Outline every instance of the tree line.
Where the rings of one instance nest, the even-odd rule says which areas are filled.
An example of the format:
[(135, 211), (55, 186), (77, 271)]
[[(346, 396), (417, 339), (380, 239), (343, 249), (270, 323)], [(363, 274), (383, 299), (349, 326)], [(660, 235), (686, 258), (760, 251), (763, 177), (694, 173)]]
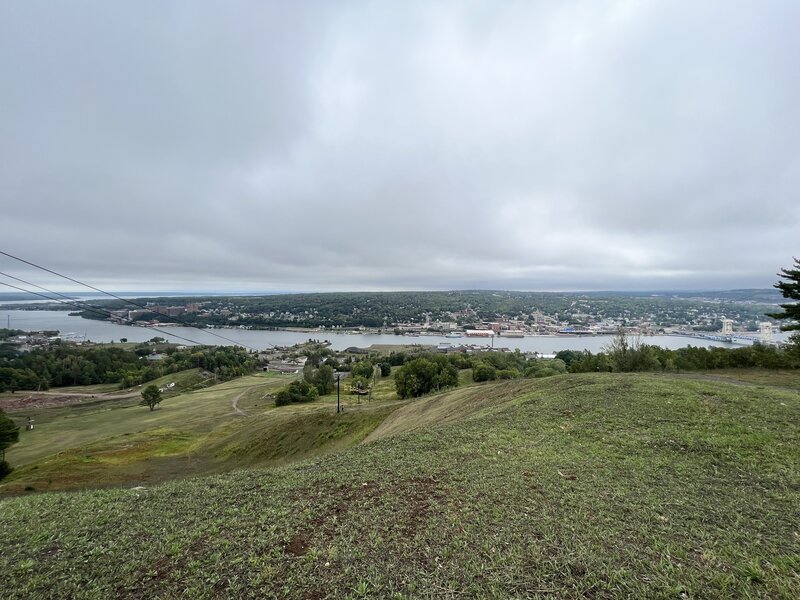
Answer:
[[(213, 373), (218, 380), (226, 380), (252, 372), (258, 366), (256, 357), (240, 347), (218, 346), (198, 346), (180, 350), (171, 345), (141, 344), (133, 349), (110, 346), (78, 346), (61, 342), (56, 342), (47, 348), (20, 354), (5, 354), (0, 357), (0, 391), (33, 390), (44, 390), (54, 387), (101, 384), (117, 384), (123, 389), (147, 382), (168, 374), (193, 368), (199, 368)], [(157, 361), (148, 358), (157, 347), (161, 352)]]
[(621, 334), (604, 351), (597, 353), (570, 350), (558, 352), (555, 356), (565, 362), (570, 373), (585, 372), (690, 371), (724, 369), (751, 368), (778, 369), (792, 369), (800, 367), (800, 352), (795, 345), (784, 348), (759, 344), (741, 348), (703, 347), (688, 346), (684, 348), (673, 350), (643, 343), (637, 338)]
[[(587, 314), (596, 319), (613, 319), (623, 322), (645, 318), (652, 320), (657, 327), (672, 325), (695, 325), (697, 329), (714, 329), (719, 327), (718, 321), (701, 324), (696, 322), (698, 315), (711, 311), (754, 327), (763, 317), (771, 297), (763, 292), (747, 294), (714, 293), (703, 299), (676, 294), (654, 296), (640, 293), (582, 293), (464, 290), (459, 291), (321, 293), (276, 295), (260, 297), (221, 297), (141, 298), (137, 302), (174, 305), (200, 303), (205, 313), (187, 313), (175, 318), (149, 313), (138, 318), (148, 321), (154, 319), (191, 325), (230, 325), (230, 315), (236, 315), (236, 324), (265, 329), (297, 326), (306, 327), (391, 327), (400, 322), (424, 323), (426, 315), (432, 320), (453, 321), (452, 314), (464, 311), (469, 315), (460, 319), (464, 323), (481, 320), (493, 320), (501, 316), (535, 323), (533, 313), (540, 312), (574, 325), (585, 324)], [(127, 308), (123, 301), (110, 300), (92, 302), (106, 310)], [(89, 310), (81, 312), (83, 318), (104, 319), (101, 314)]]

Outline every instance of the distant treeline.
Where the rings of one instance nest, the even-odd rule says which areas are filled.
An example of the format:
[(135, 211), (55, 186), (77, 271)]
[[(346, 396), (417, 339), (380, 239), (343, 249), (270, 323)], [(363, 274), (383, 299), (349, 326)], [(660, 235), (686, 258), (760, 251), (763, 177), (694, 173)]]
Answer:
[(623, 372), (646, 371), (688, 371), (745, 368), (783, 369), (800, 368), (800, 348), (797, 344), (782, 348), (758, 344), (734, 349), (717, 347), (708, 348), (691, 346), (674, 350), (665, 349), (657, 346), (640, 343), (634, 338), (617, 336), (612, 344), (603, 352), (594, 354), (588, 351), (578, 351), (568, 350), (557, 353), (556, 357), (564, 361), (570, 372), (591, 372), (604, 371)]
[(18, 336), (24, 335), (26, 332), (22, 330), (14, 329), (0, 328), (0, 341), (4, 341), (12, 338)]
[[(424, 323), (426, 316), (432, 321), (453, 321), (452, 313), (462, 313), (464, 322), (494, 319), (501, 315), (535, 323), (534, 313), (540, 312), (574, 325), (584, 324), (587, 314), (596, 319), (613, 319), (623, 323), (633, 319), (648, 319), (656, 326), (696, 324), (697, 316), (711, 311), (721, 314), (752, 327), (765, 319), (764, 313), (775, 308), (766, 299), (777, 301), (776, 291), (752, 290), (724, 293), (715, 291), (711, 297), (681, 297), (677, 295), (639, 295), (608, 292), (582, 293), (463, 290), (458, 291), (320, 293), (233, 297), (140, 298), (136, 303), (181, 306), (191, 303), (201, 305), (203, 312), (187, 313), (173, 318), (153, 313), (141, 314), (140, 319), (196, 325), (244, 325), (259, 329), (279, 327), (391, 327), (400, 322)], [(107, 310), (131, 308), (124, 301), (93, 301), (92, 305)], [(81, 316), (91, 319), (104, 319), (98, 312), (84, 311)], [(719, 329), (720, 322), (706, 323), (705, 329)]]
[(639, 343), (637, 339), (621, 335), (604, 352), (596, 353), (568, 350), (557, 353), (554, 359), (527, 358), (518, 351), (505, 353), (489, 352), (467, 355), (462, 354), (440, 355), (433, 354), (413, 355), (398, 353), (389, 356), (389, 362), (394, 365), (402, 365), (394, 375), (399, 397), (414, 397), (458, 385), (457, 369), (472, 368), (472, 379), (477, 382), (524, 377), (546, 377), (567, 372), (687, 371), (745, 368), (784, 369), (800, 368), (800, 348), (797, 344), (784, 348), (757, 344), (737, 349), (689, 347), (673, 350)]
[(199, 368), (214, 373), (218, 380), (225, 380), (251, 372), (255, 369), (257, 362), (254, 356), (239, 347), (216, 347), (198, 346), (179, 351), (173, 346), (160, 346), (161, 354), (158, 360), (148, 359), (158, 343), (142, 344), (131, 350), (110, 346), (85, 347), (56, 342), (48, 348), (17, 355), (9, 354), (8, 349), (0, 358), (0, 391), (31, 390), (45, 390), (51, 387), (116, 383), (123, 389), (159, 378), (164, 375), (192, 368)]

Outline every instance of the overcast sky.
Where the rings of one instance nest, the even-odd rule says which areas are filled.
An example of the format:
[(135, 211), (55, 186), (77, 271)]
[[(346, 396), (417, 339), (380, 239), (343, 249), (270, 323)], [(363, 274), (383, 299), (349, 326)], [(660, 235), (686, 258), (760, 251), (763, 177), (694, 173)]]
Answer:
[[(800, 4), (797, 0), (426, 2), (106, 2), (6, 0), (0, 4), (0, 249), (97, 285), (118, 290), (361, 290), (482, 288), (532, 290), (644, 289), (708, 289), (772, 286), (776, 271), (800, 253)], [(0, 270), (48, 286), (56, 282), (0, 255)]]

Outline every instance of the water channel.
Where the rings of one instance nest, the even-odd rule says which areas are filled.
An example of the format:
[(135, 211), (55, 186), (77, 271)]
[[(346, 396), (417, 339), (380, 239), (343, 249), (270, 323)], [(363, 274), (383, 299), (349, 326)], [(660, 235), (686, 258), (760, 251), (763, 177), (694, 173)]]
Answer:
[[(399, 336), (392, 334), (349, 333), (326, 331), (247, 330), (246, 329), (214, 329), (218, 334), (245, 346), (257, 349), (267, 349), (273, 346), (288, 346), (312, 339), (329, 341), (333, 350), (343, 350), (350, 347), (366, 348), (374, 344), (408, 344), (435, 345), (440, 343), (490, 345), (529, 352), (550, 354), (566, 349), (600, 351), (612, 340), (612, 335), (578, 336), (530, 336), (515, 338), (498, 336), (493, 339), (470, 337), (451, 338), (441, 335)], [(166, 334), (143, 327), (123, 325), (71, 316), (65, 311), (33, 311), (12, 310), (0, 312), (0, 326), (29, 331), (58, 330), (64, 339), (105, 343), (125, 338), (132, 343), (146, 341), (157, 335), (178, 343), (187, 343), (175, 335), (205, 344), (216, 345), (226, 342), (203, 330), (189, 327), (159, 326)], [(741, 347), (741, 344), (673, 335), (642, 336), (643, 342), (671, 349), (677, 349), (688, 345), (707, 347)], [(783, 340), (787, 334), (779, 333), (774, 338)]]

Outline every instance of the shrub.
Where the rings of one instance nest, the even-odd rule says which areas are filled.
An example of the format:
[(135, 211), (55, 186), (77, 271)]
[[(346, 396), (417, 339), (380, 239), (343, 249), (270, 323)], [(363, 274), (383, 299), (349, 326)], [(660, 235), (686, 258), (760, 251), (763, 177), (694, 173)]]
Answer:
[(14, 470), (12, 468), (7, 461), (3, 460), (0, 463), (0, 480), (4, 479), (8, 475)]
[(363, 360), (355, 363), (352, 365), (351, 370), (353, 377), (361, 377), (365, 379), (369, 379), (372, 377), (374, 368), (372, 362), (367, 360)]
[(458, 370), (443, 356), (430, 355), (411, 360), (397, 370), (394, 377), (398, 395), (402, 398), (417, 397), (427, 393), (458, 385)]
[(483, 362), (478, 362), (473, 368), (472, 376), (474, 381), (477, 382), (489, 381), (497, 379), (497, 369), (493, 366)]
[(315, 386), (319, 395), (324, 395), (332, 392), (335, 388), (334, 370), (330, 365), (322, 364), (319, 368), (307, 367), (304, 370), (304, 377), (305, 381)]
[(316, 386), (303, 380), (299, 380), (292, 382), (286, 387), (276, 393), (275, 398), (275, 406), (283, 406), (292, 403), (297, 403), (310, 402), (315, 400), (320, 396)]
[(533, 377), (540, 378), (547, 377), (559, 374), (558, 372), (550, 367), (545, 367), (536, 371)]
[(504, 380), (512, 379), (520, 377), (519, 371), (515, 369), (505, 369), (497, 371), (497, 379)]

